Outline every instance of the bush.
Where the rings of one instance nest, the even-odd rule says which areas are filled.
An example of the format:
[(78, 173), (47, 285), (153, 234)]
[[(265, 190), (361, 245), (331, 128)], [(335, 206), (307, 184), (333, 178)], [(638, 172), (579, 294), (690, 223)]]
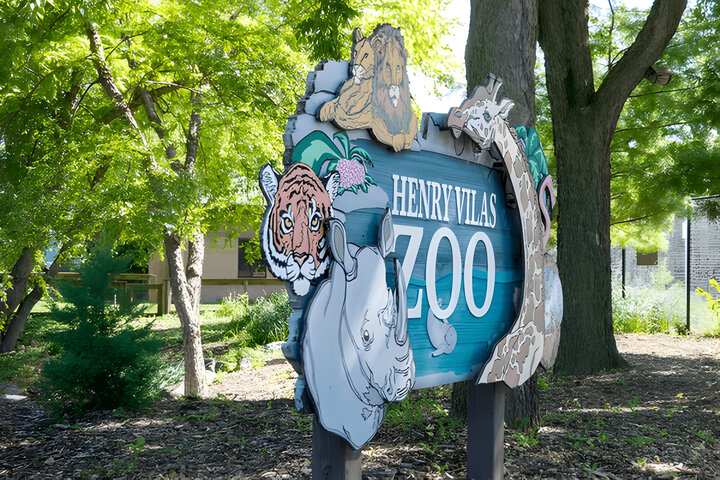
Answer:
[(57, 286), (67, 304), (64, 308), (52, 305), (50, 314), (54, 319), (69, 326), (67, 330), (54, 333), (50, 338), (62, 351), (58, 357), (45, 363), (42, 374), (45, 378), (42, 388), (50, 405), (59, 413), (71, 412), (77, 414), (99, 409), (136, 408), (144, 406), (161, 391), (159, 372), (161, 364), (159, 353), (162, 342), (154, 338), (149, 325), (135, 329), (129, 323), (141, 313), (129, 302), (127, 296), (111, 285), (113, 273), (119, 273), (127, 266), (128, 260), (114, 257), (110, 248), (101, 247), (89, 253), (87, 258), (77, 269), (81, 280), (77, 284), (63, 283)]
[(216, 317), (237, 317), (243, 314), (244, 310), (248, 307), (248, 297), (246, 293), (240, 294), (242, 295), (233, 294), (223, 299), (219, 308), (215, 312)]
[(684, 324), (682, 305), (672, 299), (677, 296), (669, 295), (667, 291), (644, 287), (636, 288), (627, 287), (625, 299), (618, 294), (613, 295), (613, 324), (615, 333), (643, 333), (647, 334), (658, 333), (671, 333), (671, 326)]
[(288, 323), (292, 310), (290, 306), (287, 292), (277, 292), (271, 294), (268, 298), (260, 297), (254, 303), (238, 309), (238, 313), (233, 315), (225, 333), (225, 337), (234, 339), (243, 346), (250, 347), (285, 340), (288, 334)]
[[(714, 326), (706, 334), (714, 336), (720, 336), (720, 298), (715, 298), (711, 292), (706, 291), (701, 288), (697, 288), (696, 294), (703, 296), (707, 302), (707, 307), (711, 314), (714, 320)], [(715, 279), (713, 278), (709, 280), (710, 285), (717, 291), (716, 295), (720, 293), (720, 283)]]

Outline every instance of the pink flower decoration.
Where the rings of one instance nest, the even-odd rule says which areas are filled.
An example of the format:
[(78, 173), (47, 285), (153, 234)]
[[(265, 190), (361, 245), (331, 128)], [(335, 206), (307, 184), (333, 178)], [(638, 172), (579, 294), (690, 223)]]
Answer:
[(365, 180), (365, 166), (353, 160), (343, 159), (339, 159), (337, 165), (336, 170), (340, 175), (340, 186), (343, 188), (348, 188), (354, 185), (362, 184)]

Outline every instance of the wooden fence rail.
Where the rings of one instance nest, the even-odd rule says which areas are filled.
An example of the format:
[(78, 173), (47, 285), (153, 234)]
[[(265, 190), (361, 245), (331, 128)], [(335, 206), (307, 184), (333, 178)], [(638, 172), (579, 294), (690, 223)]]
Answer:
[[(157, 276), (152, 274), (126, 273), (112, 275), (113, 281), (112, 286), (129, 290), (132, 299), (136, 291), (157, 291), (157, 311), (156, 315), (163, 315), (169, 313), (171, 301), (171, 291), (169, 278), (158, 282)], [(272, 278), (236, 278), (224, 279), (206, 278), (202, 279), (202, 286), (243, 286), (246, 293), (249, 285), (283, 285), (284, 281)], [(75, 272), (61, 272), (55, 275), (57, 279), (67, 281), (74, 281), (79, 279), (79, 275)]]

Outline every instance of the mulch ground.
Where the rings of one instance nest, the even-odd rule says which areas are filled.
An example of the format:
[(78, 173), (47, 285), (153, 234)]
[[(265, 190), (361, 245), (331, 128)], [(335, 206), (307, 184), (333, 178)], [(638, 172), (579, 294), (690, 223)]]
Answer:
[[(32, 397), (21, 401), (0, 400), (0, 478), (310, 478), (312, 418), (293, 412), (291, 396), (295, 375), (285, 362), (272, 362), (261, 368), (247, 367), (228, 375), (212, 386), (213, 400), (162, 400), (144, 412), (96, 412), (64, 424), (48, 414)], [(583, 378), (569, 377), (554, 379), (540, 392), (541, 426), (525, 431), (505, 430), (506, 477), (513, 478), (653, 478), (720, 479), (720, 339), (658, 335), (619, 335), (617, 345), (633, 369)], [(403, 414), (391, 413), (375, 439), (363, 451), (363, 478), (461, 478), (465, 475), (466, 435), (464, 424), (446, 415), (449, 388), (415, 392)]]

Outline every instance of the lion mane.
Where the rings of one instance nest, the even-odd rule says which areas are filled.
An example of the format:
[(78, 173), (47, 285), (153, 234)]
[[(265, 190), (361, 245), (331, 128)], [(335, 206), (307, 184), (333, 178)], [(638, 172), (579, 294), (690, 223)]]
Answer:
[(375, 54), (375, 72), (373, 93), (371, 101), (373, 106), (373, 119), (371, 123), (372, 133), (382, 142), (392, 146), (396, 152), (410, 147), (417, 132), (417, 119), (411, 109), (409, 85), (406, 66), (407, 56), (404, 46), (404, 42), (399, 30), (385, 24), (376, 29), (371, 40)]

